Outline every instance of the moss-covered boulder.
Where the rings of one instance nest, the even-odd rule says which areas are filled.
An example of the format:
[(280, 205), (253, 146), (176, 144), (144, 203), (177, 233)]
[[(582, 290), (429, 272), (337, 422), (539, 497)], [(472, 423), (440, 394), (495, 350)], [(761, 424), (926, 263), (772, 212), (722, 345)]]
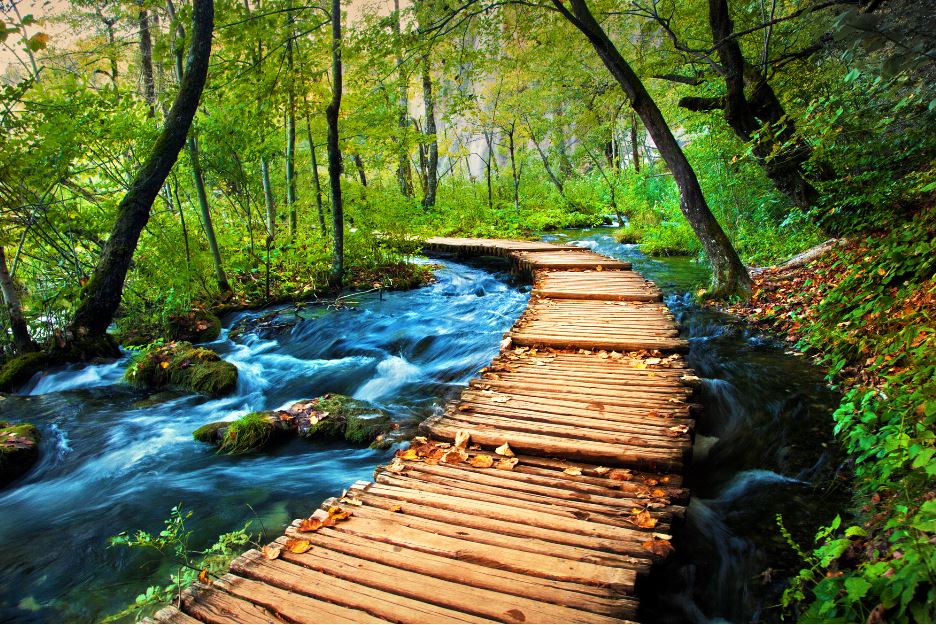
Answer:
[(79, 339), (52, 345), (49, 349), (23, 354), (10, 359), (0, 368), (0, 392), (12, 392), (18, 387), (28, 382), (34, 375), (52, 367), (78, 362), (91, 362), (120, 357), (121, 353), (117, 343), (109, 334), (101, 337)]
[(215, 397), (229, 394), (235, 390), (239, 371), (234, 365), (225, 361), (214, 351), (203, 347), (196, 347), (188, 342), (173, 342), (165, 345), (154, 346), (144, 350), (134, 357), (124, 374), (124, 380), (133, 385), (153, 389), (175, 387), (200, 393)]
[(212, 313), (201, 310), (196, 310), (188, 313), (170, 316), (168, 324), (170, 335), (174, 340), (195, 343), (201, 343), (216, 340), (220, 334), (222, 325), (220, 319)]
[(52, 361), (50, 355), (43, 351), (21, 354), (11, 359), (0, 368), (0, 392), (12, 392), (18, 387), (26, 383), (37, 373), (45, 369)]
[(193, 432), (193, 436), (197, 441), (217, 446), (220, 452), (234, 454), (260, 450), (272, 444), (290, 438), (299, 437), (309, 440), (343, 440), (351, 443), (383, 449), (392, 443), (385, 436), (398, 427), (388, 415), (370, 404), (342, 395), (326, 395), (315, 399), (298, 402), (284, 410), (252, 412), (232, 422), (215, 422), (204, 425)]
[(34, 465), (38, 458), (38, 445), (40, 438), (39, 432), (32, 424), (26, 423), (15, 424), (0, 420), (0, 487), (23, 475)]

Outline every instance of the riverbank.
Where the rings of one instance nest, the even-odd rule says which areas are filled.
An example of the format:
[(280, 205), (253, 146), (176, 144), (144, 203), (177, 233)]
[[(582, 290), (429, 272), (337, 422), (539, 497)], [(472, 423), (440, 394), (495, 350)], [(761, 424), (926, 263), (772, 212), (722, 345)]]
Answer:
[(827, 369), (827, 380), (843, 394), (834, 416), (836, 436), (850, 458), (839, 470), (853, 484), (853, 502), (828, 526), (818, 530), (814, 545), (790, 543), (805, 563), (784, 596), (785, 607), (805, 621), (932, 622), (936, 616), (936, 492), (934, 488), (936, 401), (934, 323), (936, 319), (936, 290), (933, 279), (936, 231), (932, 208), (892, 231), (839, 242), (814, 258), (756, 271), (751, 301), (720, 308), (788, 341)]

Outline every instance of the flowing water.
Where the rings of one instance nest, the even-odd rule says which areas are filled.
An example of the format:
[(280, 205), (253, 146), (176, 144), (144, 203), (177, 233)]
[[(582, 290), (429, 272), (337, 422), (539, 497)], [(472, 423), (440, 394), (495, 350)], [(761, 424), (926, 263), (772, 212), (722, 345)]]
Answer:
[[(357, 479), (370, 479), (374, 467), (392, 452), (294, 441), (266, 453), (236, 457), (219, 456), (192, 441), (191, 431), (209, 421), (234, 418), (252, 410), (273, 408), (328, 392), (343, 393), (376, 403), (403, 424), (403, 433), (437, 410), (497, 353), (501, 337), (525, 306), (527, 288), (513, 284), (501, 266), (482, 268), (445, 261), (435, 284), (417, 290), (363, 298), (355, 309), (285, 308), (227, 318), (221, 338), (209, 345), (240, 368), (237, 393), (217, 401), (174, 392), (146, 394), (119, 383), (127, 358), (114, 363), (62, 369), (30, 383), (19, 395), (0, 398), (2, 417), (34, 422), (43, 433), (41, 462), (27, 475), (0, 493), (0, 621), (93, 621), (124, 607), (149, 584), (162, 582), (168, 570), (163, 562), (122, 549), (106, 549), (106, 537), (127, 529), (158, 530), (172, 505), (194, 509), (192, 545), (202, 546), (249, 520), (272, 535)], [(685, 524), (674, 537), (678, 552), (642, 583), (644, 621), (700, 621), (776, 619), (771, 607), (781, 577), (797, 566), (779, 538), (774, 516), (779, 512), (793, 529), (821, 523), (830, 494), (824, 488), (835, 466), (827, 449), (829, 413), (834, 400), (813, 366), (723, 316), (694, 306), (687, 294), (705, 283), (708, 275), (700, 265), (683, 258), (648, 260), (634, 246), (617, 244), (606, 229), (562, 232), (558, 237), (628, 261), (663, 288), (692, 345), (688, 360), (704, 381), (694, 460), (686, 478), (694, 493)]]

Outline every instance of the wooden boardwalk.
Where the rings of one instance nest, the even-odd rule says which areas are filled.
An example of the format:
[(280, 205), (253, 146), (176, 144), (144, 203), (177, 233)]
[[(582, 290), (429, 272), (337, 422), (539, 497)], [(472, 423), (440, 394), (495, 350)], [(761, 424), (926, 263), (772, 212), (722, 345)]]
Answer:
[(428, 252), (505, 256), (535, 280), (529, 307), (505, 338), (500, 353), (442, 413), (425, 421), (408, 449), (399, 451), (391, 464), (376, 468), (374, 482), (356, 482), (340, 498), (328, 500), (307, 519), (296, 520), (276, 542), (236, 558), (227, 575), (184, 591), (179, 604), (156, 614), (159, 623), (232, 622), (597, 623), (634, 621), (639, 603), (633, 589), (638, 576), (671, 551), (669, 528), (683, 516), (688, 497), (680, 474), (691, 450), (693, 376), (680, 355), (686, 348), (657, 289), (625, 264), (585, 250), (534, 242), (436, 238), (426, 243)]

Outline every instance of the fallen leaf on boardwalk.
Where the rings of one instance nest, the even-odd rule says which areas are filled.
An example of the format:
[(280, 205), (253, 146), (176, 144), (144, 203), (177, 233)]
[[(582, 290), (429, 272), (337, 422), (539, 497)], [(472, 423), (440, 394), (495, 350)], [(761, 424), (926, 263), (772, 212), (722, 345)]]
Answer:
[(341, 521), (351, 517), (353, 513), (349, 510), (345, 510), (337, 506), (329, 508), (328, 513), (329, 517), (337, 521)]
[(468, 454), (461, 448), (456, 447), (450, 450), (442, 457), (441, 462), (454, 465), (460, 463), (468, 458)]
[(628, 521), (641, 528), (647, 529), (655, 527), (658, 521), (652, 517), (649, 511), (643, 510), (628, 518)]
[(609, 359), (609, 355), (607, 351), (603, 350), (600, 350), (597, 355), (601, 359)]
[(262, 547), (261, 552), (264, 558), (270, 560), (276, 560), (280, 555), (282, 550), (280, 546), (266, 545)]
[(491, 397), (491, 401), (497, 403), (505, 403), (511, 400), (511, 397), (507, 395), (496, 395)]
[(208, 569), (202, 569), (199, 574), (198, 577), (199, 582), (204, 583), (202, 584), (210, 585), (211, 581), (208, 576)]
[(668, 540), (658, 539), (653, 539), (643, 542), (640, 546), (658, 556), (665, 557), (675, 550)]
[(658, 480), (654, 478), (650, 477), (644, 477), (643, 480), (644, 483), (651, 486), (654, 486), (658, 484)]
[(311, 548), (311, 544), (308, 540), (294, 539), (288, 539), (285, 545), (285, 548), (292, 553), (300, 554), (308, 552)]
[(689, 429), (687, 425), (681, 424), (667, 428), (667, 432), (669, 436), (676, 437), (688, 433)]
[(596, 267), (596, 271), (603, 271), (603, 269), (602, 265), (597, 265)]
[(398, 504), (397, 504), (390, 507), (388, 511), (396, 513), (402, 512), (402, 506)]
[(647, 369), (647, 365), (646, 363), (642, 361), (638, 361), (633, 364), (634, 369), (638, 369), (642, 370)]
[(660, 364), (661, 360), (660, 358), (649, 358), (644, 362), (648, 365), (655, 365)]
[(655, 498), (661, 498), (666, 496), (666, 492), (663, 490), (658, 488), (651, 491), (651, 496)]
[(624, 357), (623, 356), (620, 352), (612, 351), (609, 355), (610, 359), (614, 360), (618, 360)]
[(454, 442), (456, 448), (464, 449), (467, 445), (470, 439), (470, 433), (466, 430), (458, 430), (455, 435)]
[(518, 464), (519, 460), (516, 458), (505, 458), (498, 460), (494, 469), (512, 471), (514, 467)]
[(469, 445), (468, 449), (471, 450), (476, 451), (480, 451), (481, 447), (480, 445), (476, 444), (471, 444), (473, 445)]
[(494, 465), (494, 461), (491, 456), (484, 454), (479, 454), (469, 459), (469, 464), (477, 468), (489, 468)]
[(608, 479), (621, 481), (625, 481), (631, 479), (632, 475), (632, 471), (625, 469), (613, 469), (608, 475)]
[(404, 462), (398, 458), (395, 458), (391, 464), (386, 467), (386, 471), (396, 474), (402, 473), (406, 468)]
[(396, 457), (402, 460), (407, 461), (419, 460), (419, 456), (416, 450), (411, 448), (404, 450), (398, 450), (396, 453)]
[(413, 444), (424, 445), (428, 443), (428, 439), (424, 436), (417, 436), (412, 439)]
[(514, 452), (510, 448), (508, 442), (506, 442), (499, 447), (495, 449), (495, 453), (509, 458), (515, 456)]
[(594, 468), (594, 472), (598, 475), (601, 476), (608, 474), (611, 470), (610, 468), (604, 467), (599, 467), (601, 466)]
[(572, 476), (578, 476), (582, 475), (581, 468), (577, 467), (568, 467), (564, 469), (563, 473)]
[(323, 527), (323, 521), (320, 519), (312, 518), (308, 518), (301, 521), (298, 527), (298, 531), (303, 532), (316, 532)]
[(351, 497), (343, 497), (338, 501), (341, 503), (350, 505), (355, 506), (362, 506), (363, 502), (357, 498)]

